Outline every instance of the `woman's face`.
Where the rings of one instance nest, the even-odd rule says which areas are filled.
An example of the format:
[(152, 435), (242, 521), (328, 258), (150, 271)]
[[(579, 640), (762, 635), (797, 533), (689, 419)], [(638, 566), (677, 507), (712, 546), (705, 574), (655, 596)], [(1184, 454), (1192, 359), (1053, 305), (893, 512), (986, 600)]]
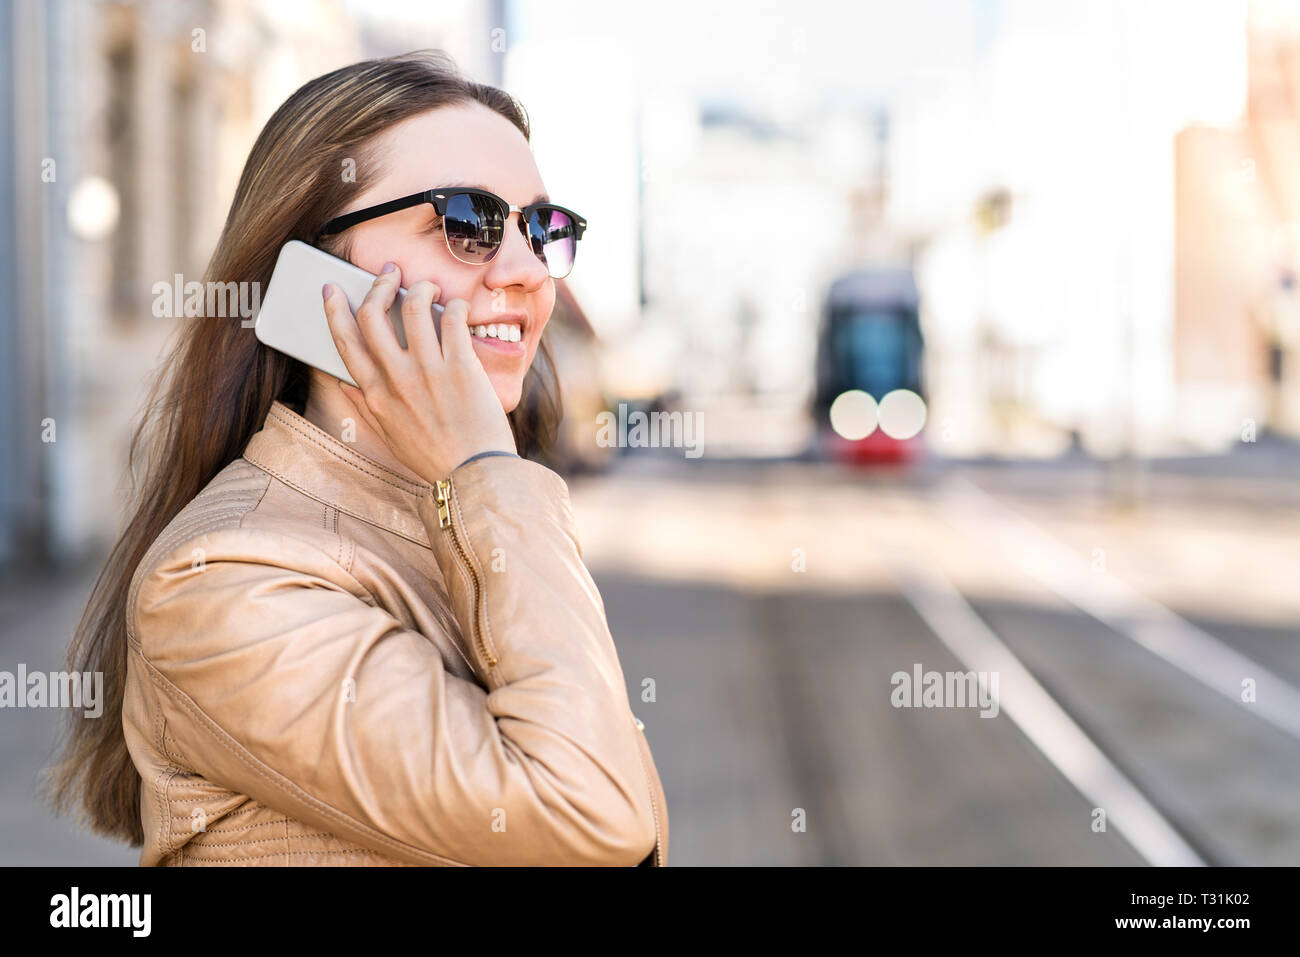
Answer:
[[(360, 223), (345, 233), (351, 240), (350, 261), (376, 275), (389, 260), (398, 265), (404, 289), (423, 279), (438, 285), (441, 305), (459, 297), (469, 303), (469, 329), (515, 317), (522, 322), (520, 342), (510, 343), (473, 336), (474, 348), (507, 414), (519, 404), (523, 382), (555, 303), (555, 288), (546, 265), (539, 260), (518, 228), (519, 213), (511, 213), (505, 241), (493, 260), (483, 265), (465, 264), (450, 255), (434, 206), (423, 204)], [(477, 102), (439, 108), (407, 119), (384, 134), (378, 145), (385, 172), (338, 215), (435, 187), (458, 185), (483, 187), (519, 207), (547, 197), (528, 142), (509, 120)]]

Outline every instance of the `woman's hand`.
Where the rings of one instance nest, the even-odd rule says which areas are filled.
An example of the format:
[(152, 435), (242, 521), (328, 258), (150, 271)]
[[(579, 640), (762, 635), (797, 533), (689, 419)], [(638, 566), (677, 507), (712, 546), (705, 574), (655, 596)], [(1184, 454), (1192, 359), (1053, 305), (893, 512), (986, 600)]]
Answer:
[(400, 269), (390, 263), (391, 271), (379, 274), (354, 317), (346, 297), (338, 287), (328, 284), (323, 288), (325, 314), (341, 359), (360, 390), (340, 381), (339, 386), (371, 428), (385, 440), (397, 459), (430, 484), (447, 477), (454, 468), (471, 456), (489, 450), (517, 452), (511, 427), (498, 397), (473, 347), (467, 325), (468, 305), (462, 298), (448, 301), (441, 318), (442, 342), (437, 341), (431, 309), (439, 288), (430, 281), (417, 281), (407, 292), (401, 311), (408, 348), (403, 351), (387, 315), (400, 285)]

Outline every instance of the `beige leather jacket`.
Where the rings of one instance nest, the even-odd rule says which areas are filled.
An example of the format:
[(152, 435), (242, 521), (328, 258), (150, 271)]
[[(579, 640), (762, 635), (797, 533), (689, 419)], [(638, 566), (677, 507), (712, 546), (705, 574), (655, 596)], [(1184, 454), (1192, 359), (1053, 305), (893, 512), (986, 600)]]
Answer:
[(277, 401), (242, 457), (229, 465), (169, 524), (141, 563), (131, 585), (128, 676), (122, 715), (127, 745), (140, 774), (144, 843), (140, 864), (666, 865), (669, 835), (665, 796), (640, 722), (633, 713), (601, 598), (582, 559), (566, 485), (557, 473), (521, 457), (487, 456), (463, 465), (435, 486), (414, 483), (355, 451)]

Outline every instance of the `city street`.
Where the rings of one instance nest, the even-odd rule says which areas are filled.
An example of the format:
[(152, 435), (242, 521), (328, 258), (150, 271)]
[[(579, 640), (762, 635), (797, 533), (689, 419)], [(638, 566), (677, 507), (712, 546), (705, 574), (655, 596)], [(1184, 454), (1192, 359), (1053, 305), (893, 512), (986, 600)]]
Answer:
[[(1147, 475), (1145, 504), (1140, 509), (1108, 508), (1098, 468), (983, 466), (890, 476), (793, 462), (765, 466), (689, 463), (666, 456), (621, 460), (621, 475), (574, 486), (585, 555), (601, 588), (633, 697), (663, 774), (671, 811), (673, 864), (1294, 864), (1300, 861), (1300, 809), (1290, 797), (1300, 785), (1300, 621), (1297, 483), (1193, 468)], [(890, 705), (891, 674), (928, 670), (999, 672), (1001, 710), (988, 720), (975, 708), (904, 709)], [(653, 678), (657, 701), (638, 700), (644, 679)], [(1257, 701), (1240, 702), (1245, 679), (1255, 681)], [(1094, 807), (1107, 811), (1106, 830), (1093, 831)], [(806, 833), (791, 829), (796, 807), (806, 813)], [(806, 553), (806, 572), (791, 570), (796, 548)], [(1295, 468), (1289, 456), (1261, 470)]]
[[(1300, 864), (1300, 722), (1300, 589), (1300, 492), (1293, 451), (1259, 448), (1222, 460), (1216, 468), (1162, 466), (1142, 473), (1140, 506), (1110, 505), (1113, 484), (1095, 463), (925, 465), (911, 472), (853, 470), (819, 463), (688, 460), (666, 449), (618, 458), (609, 473), (569, 480), (585, 557), (604, 598), (635, 712), (644, 722), (669, 799), (672, 865), (968, 864)], [(56, 712), (15, 710), (0, 723), (0, 816), (6, 836), (2, 863), (133, 864), (135, 851), (77, 833), (33, 802), (34, 781), (54, 742)], [(4, 668), (55, 669), (91, 579), (83, 575), (39, 585), (11, 579), (0, 598)], [(918, 671), (995, 673), (997, 707), (894, 707), (891, 676)]]

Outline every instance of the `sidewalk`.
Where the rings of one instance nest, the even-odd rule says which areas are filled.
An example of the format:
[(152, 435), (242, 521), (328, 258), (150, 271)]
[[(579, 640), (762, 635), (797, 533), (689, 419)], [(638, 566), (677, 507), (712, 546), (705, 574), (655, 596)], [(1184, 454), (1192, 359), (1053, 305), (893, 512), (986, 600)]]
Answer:
[[(0, 807), (0, 865), (33, 865), (132, 866), (138, 864), (138, 850), (79, 829), (71, 819), (57, 817), (36, 797), (40, 772), (52, 761), (66, 715), (58, 709), (6, 709), (0, 711)], [(10, 572), (0, 582), (0, 670), (14, 672), (21, 663), (29, 671), (63, 671), (66, 649), (99, 567), (74, 569), (61, 574), (34, 575)]]

